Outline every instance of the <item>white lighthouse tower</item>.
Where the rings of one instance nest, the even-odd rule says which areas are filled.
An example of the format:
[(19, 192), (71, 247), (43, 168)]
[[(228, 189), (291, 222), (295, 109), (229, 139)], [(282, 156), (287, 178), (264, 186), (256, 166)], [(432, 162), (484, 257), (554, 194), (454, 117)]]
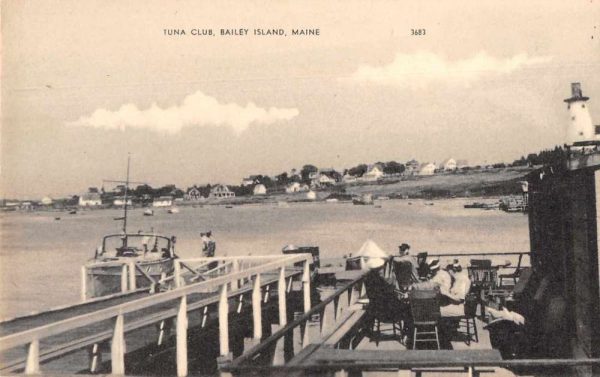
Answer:
[(572, 145), (576, 142), (596, 140), (595, 128), (593, 125), (586, 103), (589, 98), (582, 95), (581, 84), (579, 83), (572, 83), (571, 86), (572, 96), (564, 100), (568, 105), (570, 119), (566, 134), (566, 142), (568, 145)]

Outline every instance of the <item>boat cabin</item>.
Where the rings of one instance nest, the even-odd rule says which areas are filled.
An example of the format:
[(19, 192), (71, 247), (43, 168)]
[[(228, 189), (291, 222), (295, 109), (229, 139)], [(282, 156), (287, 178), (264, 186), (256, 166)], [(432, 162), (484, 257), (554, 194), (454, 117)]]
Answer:
[(167, 237), (154, 234), (113, 234), (104, 237), (101, 246), (96, 252), (95, 259), (119, 258), (123, 257), (132, 258), (146, 257), (147, 258), (153, 257), (158, 258), (173, 258), (173, 240)]

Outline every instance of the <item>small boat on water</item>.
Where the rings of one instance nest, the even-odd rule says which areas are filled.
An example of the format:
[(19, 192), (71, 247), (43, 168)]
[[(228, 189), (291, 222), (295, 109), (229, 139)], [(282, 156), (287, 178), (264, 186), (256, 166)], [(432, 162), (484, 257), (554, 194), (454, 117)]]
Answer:
[(372, 194), (364, 194), (359, 197), (356, 197), (352, 199), (353, 204), (356, 205), (372, 205), (374, 204)]
[(77, 210), (73, 209), (68, 212), (70, 214), (77, 214)]
[(169, 209), (168, 208), (167, 213), (172, 214), (176, 214), (180, 212), (179, 209), (180, 208), (174, 207)]
[[(128, 201), (127, 196), (129, 185), (129, 160), (128, 158), (127, 177), (126, 181), (112, 181), (125, 184), (125, 197), (123, 203), (123, 216), (115, 219), (123, 222), (122, 233), (104, 236), (101, 244), (96, 251), (93, 258), (84, 265), (85, 272), (83, 285), (84, 295), (87, 299), (148, 287), (152, 289), (158, 288), (161, 280), (173, 274), (174, 270), (174, 259), (177, 257), (174, 250), (175, 238), (149, 233), (127, 233), (127, 227)], [(150, 209), (146, 209), (143, 216), (152, 216), (154, 212)]]
[[(128, 278), (124, 281), (131, 281), (130, 274), (135, 273), (136, 288), (150, 287), (158, 282), (164, 277), (171, 275), (174, 270), (173, 261), (175, 257), (174, 244), (169, 237), (152, 234), (114, 234), (105, 236), (100, 247), (96, 251), (94, 257), (85, 264), (86, 274), (86, 298), (98, 297), (121, 292), (122, 290), (123, 274), (125, 270)], [(136, 271), (130, 271), (132, 265)]]

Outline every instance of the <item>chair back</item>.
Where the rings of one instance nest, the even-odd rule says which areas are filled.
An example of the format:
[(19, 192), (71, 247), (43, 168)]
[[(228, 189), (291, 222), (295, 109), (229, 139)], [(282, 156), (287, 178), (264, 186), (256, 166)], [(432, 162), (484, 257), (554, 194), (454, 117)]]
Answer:
[(409, 287), (412, 283), (416, 283), (413, 280), (413, 264), (409, 261), (403, 260), (405, 261), (400, 261), (392, 260), (393, 268), (396, 279), (397, 284), (399, 289), (405, 289)]
[(423, 252), (418, 254), (417, 255), (418, 273), (420, 277), (424, 278), (428, 276), (430, 271), (429, 265), (427, 263), (427, 258), (428, 254), (427, 252)]
[(350, 258), (347, 258), (346, 261), (345, 271), (356, 270), (361, 270), (361, 268), (360, 257), (354, 257)]
[(430, 323), (437, 322), (441, 317), (438, 293), (436, 290), (414, 290), (409, 293), (409, 299), (412, 317), (415, 324), (424, 323)]
[(491, 264), (491, 260), (472, 259), (468, 268), (469, 278), (475, 286), (483, 286), (486, 288), (495, 288), (497, 277), (497, 268), (493, 268)]
[(378, 270), (371, 270), (365, 277), (365, 287), (367, 296), (369, 299), (367, 310), (376, 317), (383, 320), (396, 317), (402, 314), (404, 308), (397, 296), (392, 285), (387, 282), (380, 274)]
[(470, 293), (465, 298), (464, 309), (465, 313), (465, 317), (470, 318), (476, 317), (477, 306), (479, 301), (479, 300), (476, 294)]

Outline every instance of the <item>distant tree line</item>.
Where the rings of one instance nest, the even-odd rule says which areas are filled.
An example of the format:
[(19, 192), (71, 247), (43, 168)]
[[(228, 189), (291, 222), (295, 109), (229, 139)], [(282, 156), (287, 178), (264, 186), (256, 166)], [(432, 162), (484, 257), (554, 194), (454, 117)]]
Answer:
[(521, 158), (516, 160), (512, 163), (512, 166), (528, 166), (541, 165), (558, 166), (562, 166), (566, 159), (566, 152), (561, 146), (556, 146), (555, 148), (551, 149), (544, 150), (538, 153), (531, 153), (526, 156), (521, 156)]

